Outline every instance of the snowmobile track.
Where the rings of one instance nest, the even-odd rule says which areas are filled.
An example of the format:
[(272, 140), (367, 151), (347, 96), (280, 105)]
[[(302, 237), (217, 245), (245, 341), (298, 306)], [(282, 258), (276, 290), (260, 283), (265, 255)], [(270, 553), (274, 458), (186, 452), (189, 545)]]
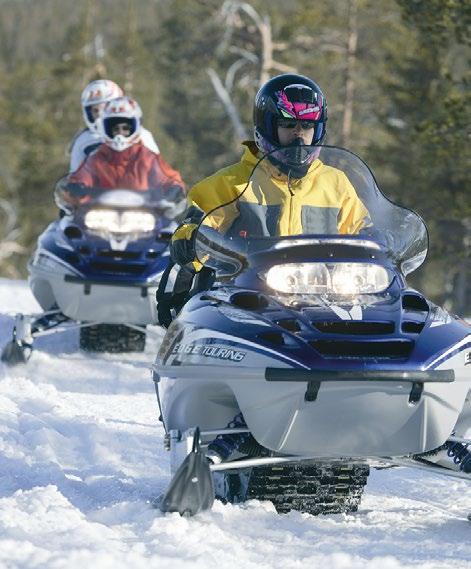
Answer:
[(117, 324), (99, 324), (86, 327), (80, 329), (80, 347), (83, 351), (92, 352), (124, 353), (129, 352), (142, 352), (145, 348), (145, 344), (146, 334), (138, 330), (132, 329), (125, 325)]
[(254, 468), (251, 475), (248, 490), (247, 498), (271, 501), (279, 513), (285, 513), (294, 510), (314, 515), (353, 512), (357, 511), (369, 472), (369, 465), (348, 463), (338, 464), (318, 464), (274, 465)]

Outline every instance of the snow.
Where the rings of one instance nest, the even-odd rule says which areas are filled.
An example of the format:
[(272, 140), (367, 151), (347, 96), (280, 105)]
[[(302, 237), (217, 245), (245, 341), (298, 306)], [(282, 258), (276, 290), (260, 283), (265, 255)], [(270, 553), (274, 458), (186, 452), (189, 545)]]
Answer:
[[(142, 568), (255, 568), (404, 569), (419, 566), (425, 569), (471, 568), (471, 524), (465, 520), (471, 509), (471, 486), (465, 481), (436, 476), (422, 471), (399, 468), (373, 471), (358, 514), (316, 517), (295, 512), (279, 516), (270, 503), (251, 501), (241, 507), (215, 503), (213, 510), (189, 519), (173, 514), (164, 515), (151, 505), (169, 482), (169, 456), (163, 449), (163, 437), (151, 377), (144, 364), (152, 361), (162, 334), (157, 328), (144, 354), (87, 356), (79, 352), (76, 331), (40, 338), (28, 364), (11, 369), (0, 363), (0, 568), (81, 568), (88, 566), (101, 569)], [(39, 310), (25, 282), (0, 280), (0, 347), (10, 338), (14, 312)]]

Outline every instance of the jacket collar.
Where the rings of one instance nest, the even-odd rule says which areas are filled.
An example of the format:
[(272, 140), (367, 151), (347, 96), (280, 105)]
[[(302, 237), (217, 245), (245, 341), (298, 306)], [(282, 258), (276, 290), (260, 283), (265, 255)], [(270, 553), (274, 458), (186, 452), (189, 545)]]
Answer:
[(102, 144), (99, 149), (100, 153), (110, 162), (125, 162), (130, 159), (139, 152), (139, 150), (142, 145), (138, 142), (120, 152), (116, 151), (106, 144)]
[[(247, 140), (241, 143), (245, 148), (244, 153), (241, 159), (241, 162), (245, 163), (252, 168), (256, 165), (259, 160), (261, 159), (262, 155), (254, 141)], [(265, 160), (261, 163), (269, 176), (279, 181), (287, 183), (288, 181), (288, 176), (280, 171), (277, 167), (267, 160)], [(310, 166), (305, 176), (299, 179), (293, 178), (290, 181), (290, 185), (295, 186), (310, 177), (316, 172), (323, 163), (317, 158)]]

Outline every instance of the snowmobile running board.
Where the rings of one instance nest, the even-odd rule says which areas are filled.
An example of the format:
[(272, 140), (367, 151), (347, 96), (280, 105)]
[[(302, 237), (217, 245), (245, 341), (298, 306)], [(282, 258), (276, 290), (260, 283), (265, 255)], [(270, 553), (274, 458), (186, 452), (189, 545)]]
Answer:
[[(293, 462), (307, 461), (332, 463), (337, 461), (331, 458), (322, 460), (318, 458), (297, 456), (295, 457), (269, 457), (237, 460), (224, 463), (210, 465), (210, 471), (221, 471), (254, 467), (272, 464), (281, 464)], [(415, 459), (380, 459), (380, 463), (386, 463), (394, 467), (410, 467), (428, 471), (444, 476), (447, 476), (471, 481), (471, 474), (453, 470), (430, 463), (421, 462)], [(365, 464), (369, 463), (369, 460), (364, 460)], [(375, 459), (374, 463), (378, 463), (378, 459)], [(341, 463), (341, 458), (337, 460)]]
[(456, 436), (450, 436), (448, 439), (448, 441), (453, 442), (455, 442), (467, 445), (471, 445), (471, 439), (468, 439)]
[(303, 456), (292, 456), (288, 457), (267, 457), (248, 459), (244, 459), (225, 462), (217, 464), (210, 464), (210, 471), (220, 471), (245, 468), (275, 464), (280, 464), (304, 461), (312, 461), (317, 463), (321, 462), (325, 462), (330, 464), (334, 462), (341, 462), (345, 459), (331, 459), (333, 458), (326, 459)]
[(452, 470), (442, 466), (431, 463), (411, 458), (400, 458), (402, 459), (391, 458), (383, 460), (394, 466), (409, 467), (420, 469), (440, 475), (462, 479), (469, 481), (471, 481), (471, 473), (464, 473), (466, 472)]
[[(281, 464), (293, 462), (307, 461), (332, 463), (333, 462), (342, 462), (342, 459), (335, 459), (329, 458), (323, 459), (318, 457), (293, 456), (289, 457), (267, 457), (236, 460), (218, 464), (210, 464), (210, 471), (220, 471), (247, 468), (272, 464)], [(453, 470), (441, 466), (411, 458), (392, 459), (379, 459), (379, 462), (387, 464), (396, 467), (410, 467), (419, 469), (445, 476), (453, 477), (471, 481), (471, 474)], [(369, 459), (364, 459), (358, 462), (370, 463)], [(378, 464), (378, 459), (373, 461)]]
[[(327, 458), (307, 456), (266, 456), (266, 457), (242, 459), (214, 464), (210, 465), (210, 471), (220, 471), (253, 467), (302, 461), (328, 462), (345, 460), (345, 457), (334, 459), (331, 457)], [(374, 459), (375, 462), (386, 463), (393, 466), (413, 467), (442, 475), (449, 476), (466, 480), (471, 480), (471, 474), (453, 470), (421, 460), (418, 458), (389, 458), (384, 457)], [(251, 431), (246, 428), (224, 429), (206, 430), (198, 432), (201, 437), (225, 434), (248, 433)], [(467, 445), (471, 445), (471, 439), (454, 436), (450, 436), (447, 442), (457, 442)], [(192, 441), (194, 435), (194, 429), (189, 429), (186, 433)], [(370, 463), (371, 459), (362, 459), (366, 463)]]

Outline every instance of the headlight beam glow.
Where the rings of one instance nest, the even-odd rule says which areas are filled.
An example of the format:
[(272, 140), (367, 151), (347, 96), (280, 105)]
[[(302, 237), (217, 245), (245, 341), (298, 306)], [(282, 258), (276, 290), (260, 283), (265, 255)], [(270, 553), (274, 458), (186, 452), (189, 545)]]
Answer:
[(383, 266), (372, 263), (288, 263), (271, 267), (264, 276), (269, 287), (279, 292), (290, 294), (326, 294), (349, 295), (379, 293), (387, 289), (391, 283), (391, 276)]
[(129, 211), (119, 212), (115, 210), (99, 209), (91, 209), (85, 216), (85, 224), (89, 230), (93, 231), (106, 232), (114, 234), (142, 233), (152, 231), (155, 227), (155, 218), (151, 213), (142, 211)]

